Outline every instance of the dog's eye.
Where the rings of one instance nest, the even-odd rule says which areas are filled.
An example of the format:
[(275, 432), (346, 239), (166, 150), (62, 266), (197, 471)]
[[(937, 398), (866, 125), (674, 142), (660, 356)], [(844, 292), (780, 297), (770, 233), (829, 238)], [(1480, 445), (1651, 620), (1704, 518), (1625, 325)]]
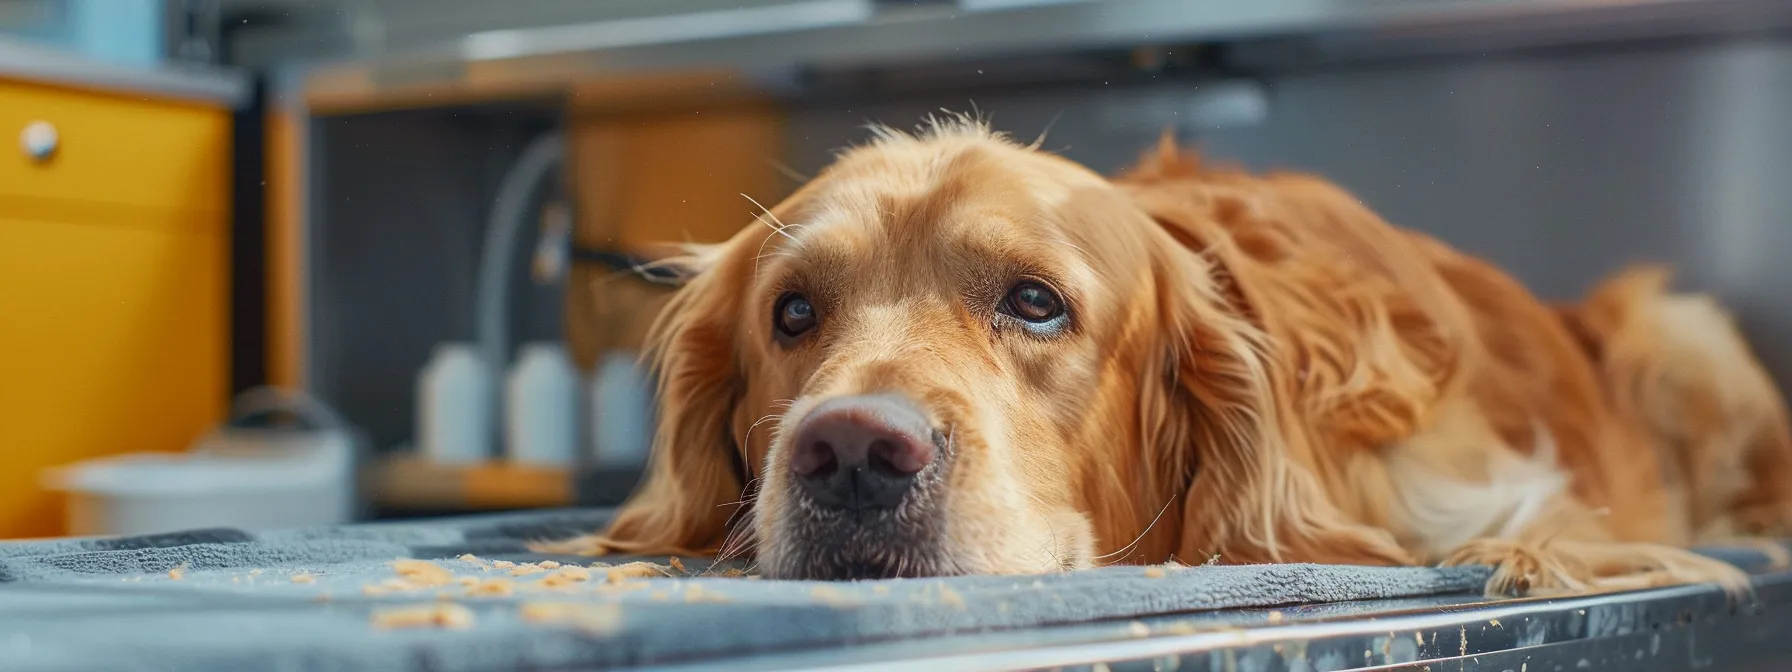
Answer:
[(797, 337), (813, 328), (817, 322), (814, 307), (808, 299), (800, 294), (788, 293), (779, 299), (774, 310), (774, 323), (777, 330), (782, 336), (789, 338)]
[(1045, 323), (1054, 320), (1064, 312), (1061, 300), (1052, 290), (1034, 282), (1022, 282), (1010, 290), (1006, 300), (1008, 310), (1016, 317), (1032, 323)]

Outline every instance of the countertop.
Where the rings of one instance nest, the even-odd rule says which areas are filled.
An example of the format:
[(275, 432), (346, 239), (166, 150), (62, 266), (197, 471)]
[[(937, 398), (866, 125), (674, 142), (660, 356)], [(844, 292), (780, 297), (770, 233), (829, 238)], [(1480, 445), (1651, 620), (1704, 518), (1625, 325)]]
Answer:
[(235, 108), (245, 100), (249, 89), (247, 77), (239, 72), (214, 68), (143, 68), (105, 62), (81, 55), (30, 44), (14, 39), (0, 38), (0, 77), (107, 91), (119, 94), (178, 99)]

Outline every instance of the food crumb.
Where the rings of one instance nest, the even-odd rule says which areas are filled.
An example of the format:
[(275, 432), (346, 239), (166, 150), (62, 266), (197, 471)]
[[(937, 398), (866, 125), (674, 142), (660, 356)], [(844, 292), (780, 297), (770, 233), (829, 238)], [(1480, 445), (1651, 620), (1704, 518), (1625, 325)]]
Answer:
[(1283, 613), (1278, 610), (1273, 610), (1268, 613), (1267, 618), (1269, 623), (1279, 623), (1283, 621), (1284, 617)]
[(551, 570), (560, 568), (562, 566), (559, 562), (551, 560), (547, 560), (538, 563), (538, 566), (543, 569), (547, 569)]
[(670, 599), (669, 592), (662, 590), (656, 590), (649, 594), (649, 599), (660, 602), (664, 602)]
[(1132, 637), (1139, 638), (1149, 637), (1150, 633), (1150, 628), (1144, 623), (1137, 621), (1133, 621), (1128, 624), (1128, 632)]
[(622, 565), (608, 568), (606, 572), (606, 581), (610, 583), (618, 583), (624, 580), (634, 578), (656, 578), (670, 576), (666, 568), (652, 563), (644, 562), (632, 562)]
[(579, 582), (584, 582), (590, 579), (590, 570), (576, 566), (565, 566), (541, 580), (543, 585), (549, 587), (563, 587)]
[(710, 603), (724, 603), (732, 601), (727, 596), (706, 590), (699, 585), (691, 585), (684, 592), (683, 598), (686, 603), (697, 603), (701, 602)]
[(232, 584), (240, 584), (242, 577), (238, 576), (232, 576)]
[(622, 608), (616, 603), (594, 604), (537, 602), (519, 605), (518, 617), (527, 623), (569, 624), (596, 634), (609, 634), (618, 630), (622, 619)]
[(467, 594), (471, 596), (507, 596), (514, 593), (515, 585), (510, 579), (495, 578), (482, 581), (469, 587)]
[(449, 603), (436, 604), (377, 610), (371, 616), (372, 624), (379, 629), (409, 629), (435, 627), (451, 629), (468, 629), (474, 624), (474, 613), (469, 609), (460, 605)]
[(960, 594), (941, 584), (940, 589), (940, 603), (960, 609), (964, 608), (966, 604), (965, 600)]
[(390, 563), (396, 573), (409, 583), (417, 587), (433, 587), (445, 585), (453, 582), (454, 576), (450, 571), (432, 562), (412, 559), (400, 559)]
[(462, 576), (457, 579), (457, 582), (464, 587), (473, 587), (480, 584), (481, 580), (477, 577), (473, 576)]
[(501, 569), (507, 569), (516, 567), (516, 563), (509, 561), (499, 560), (491, 563), (493, 567)]
[(671, 569), (681, 574), (688, 574), (687, 569), (679, 558), (674, 556), (675, 557), (669, 557), (668, 564)]
[(891, 592), (887, 585), (879, 584), (873, 586), (872, 589), (873, 593), (879, 595), (887, 595)]
[(1149, 566), (1144, 571), (1144, 575), (1148, 578), (1162, 578), (1167, 575), (1164, 568), (1160, 566)]
[(299, 573), (290, 577), (290, 582), (297, 584), (312, 584), (316, 583), (316, 577), (309, 573)]
[(513, 568), (511, 572), (511, 576), (523, 576), (541, 573), (545, 571), (541, 566), (530, 563), (526, 563)]
[(818, 586), (811, 590), (811, 596), (827, 604), (834, 605), (846, 605), (853, 604), (855, 601), (844, 592), (831, 586)]
[(167, 575), (170, 580), (180, 581), (184, 579), (187, 566), (185, 562), (168, 570)]
[(464, 562), (475, 563), (479, 562), (479, 558), (473, 554), (469, 553), (457, 557), (457, 559)]
[(258, 576), (264, 573), (264, 570), (260, 569), (254, 569), (247, 573), (250, 577)]

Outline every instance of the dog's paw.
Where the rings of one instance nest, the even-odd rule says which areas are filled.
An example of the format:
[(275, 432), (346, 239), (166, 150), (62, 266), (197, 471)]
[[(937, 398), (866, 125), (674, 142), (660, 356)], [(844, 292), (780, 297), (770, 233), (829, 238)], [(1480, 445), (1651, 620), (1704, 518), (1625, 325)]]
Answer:
[(1715, 583), (1735, 597), (1749, 593), (1748, 574), (1732, 565), (1679, 548), (1654, 544), (1556, 541), (1540, 545), (1497, 539), (1479, 539), (1466, 544), (1441, 563), (1448, 566), (1483, 565), (1495, 567), (1484, 592), (1491, 597), (1548, 596), (1599, 593), (1698, 583)]
[(1513, 541), (1496, 539), (1479, 539), (1470, 542), (1454, 552), (1440, 564), (1447, 566), (1491, 566), (1495, 570), (1484, 587), (1487, 597), (1512, 597), (1589, 592), (1587, 581), (1590, 577), (1587, 568), (1536, 546)]

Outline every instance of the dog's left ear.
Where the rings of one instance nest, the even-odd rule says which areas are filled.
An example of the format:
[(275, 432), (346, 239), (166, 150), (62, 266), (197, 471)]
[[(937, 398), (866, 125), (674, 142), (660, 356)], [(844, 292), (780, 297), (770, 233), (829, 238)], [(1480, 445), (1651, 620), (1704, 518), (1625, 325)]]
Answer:
[(662, 310), (648, 337), (647, 357), (658, 380), (658, 419), (649, 468), (642, 482), (591, 551), (636, 554), (715, 555), (728, 535), (730, 517), (744, 498), (742, 457), (731, 428), (732, 415), (743, 391), (744, 380), (736, 355), (735, 331), (752, 269), (752, 251), (765, 233), (753, 226), (720, 245), (688, 246), (686, 255), (655, 263), (657, 268), (671, 270), (683, 285)]

